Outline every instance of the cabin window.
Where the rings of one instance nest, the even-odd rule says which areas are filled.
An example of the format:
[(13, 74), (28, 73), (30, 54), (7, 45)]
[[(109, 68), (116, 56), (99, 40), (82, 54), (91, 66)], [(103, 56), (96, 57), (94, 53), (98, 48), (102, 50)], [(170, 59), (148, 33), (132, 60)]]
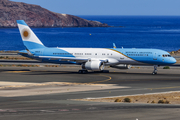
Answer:
[(85, 53), (85, 55), (91, 55), (91, 53)]
[(83, 55), (83, 53), (75, 53), (75, 55)]
[(163, 54), (162, 57), (171, 57), (171, 55), (167, 54)]

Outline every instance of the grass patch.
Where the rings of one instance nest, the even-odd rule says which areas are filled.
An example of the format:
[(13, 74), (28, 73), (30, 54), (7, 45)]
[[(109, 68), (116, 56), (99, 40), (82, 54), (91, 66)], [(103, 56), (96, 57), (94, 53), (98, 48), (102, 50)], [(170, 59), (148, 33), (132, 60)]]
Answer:
[(45, 65), (45, 67), (59, 67), (59, 65)]
[(163, 100), (160, 100), (157, 102), (162, 104), (166, 102)]
[(161, 104), (168, 104), (171, 103), (167, 100), (159, 100), (158, 103)]
[(34, 59), (23, 57), (13, 57), (5, 56), (7, 57), (1, 56), (0, 55), (0, 59), (13, 60), (32, 60)]
[(118, 98), (113, 102), (121, 102), (122, 100)]
[(13, 65), (15, 64), (9, 65), (4, 65), (0, 64), (0, 67), (40, 67), (40, 65), (28, 65), (24, 64), (20, 65)]
[(129, 98), (124, 98), (124, 102), (131, 102), (131, 99)]
[(170, 69), (170, 67), (169, 66), (165, 66), (165, 67), (162, 68), (164, 69)]

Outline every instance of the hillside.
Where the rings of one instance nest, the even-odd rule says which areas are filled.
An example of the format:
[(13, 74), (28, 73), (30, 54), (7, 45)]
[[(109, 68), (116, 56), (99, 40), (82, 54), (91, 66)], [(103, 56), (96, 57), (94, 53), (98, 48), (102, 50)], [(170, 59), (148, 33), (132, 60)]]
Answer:
[(41, 6), (23, 3), (21, 2), (15, 2), (7, 0), (0, 0), (0, 27), (17, 27), (16, 20), (25, 20), (26, 23), (31, 27), (108, 27), (108, 25), (106, 24), (101, 23), (97, 21), (90, 21), (76, 16), (65, 14), (63, 14), (52, 12), (46, 9), (41, 7)]

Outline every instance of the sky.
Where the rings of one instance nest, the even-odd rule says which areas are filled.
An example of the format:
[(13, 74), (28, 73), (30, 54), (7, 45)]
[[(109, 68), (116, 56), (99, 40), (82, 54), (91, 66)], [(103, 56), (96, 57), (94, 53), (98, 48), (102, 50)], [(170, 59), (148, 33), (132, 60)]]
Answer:
[(180, 0), (12, 0), (10, 1), (22, 2), (39, 5), (42, 7), (54, 12), (67, 14), (76, 15), (146, 15), (169, 16), (180, 16)]

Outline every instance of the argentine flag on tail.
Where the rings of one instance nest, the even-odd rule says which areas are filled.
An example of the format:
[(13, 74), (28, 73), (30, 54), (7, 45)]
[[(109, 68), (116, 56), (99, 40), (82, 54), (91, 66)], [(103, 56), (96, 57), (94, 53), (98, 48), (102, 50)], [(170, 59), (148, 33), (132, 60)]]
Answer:
[(45, 46), (43, 44), (34, 33), (25, 22), (24, 20), (17, 20), (17, 23), (21, 36), (22, 39), (24, 44), (28, 50), (32, 49), (45, 48)]

